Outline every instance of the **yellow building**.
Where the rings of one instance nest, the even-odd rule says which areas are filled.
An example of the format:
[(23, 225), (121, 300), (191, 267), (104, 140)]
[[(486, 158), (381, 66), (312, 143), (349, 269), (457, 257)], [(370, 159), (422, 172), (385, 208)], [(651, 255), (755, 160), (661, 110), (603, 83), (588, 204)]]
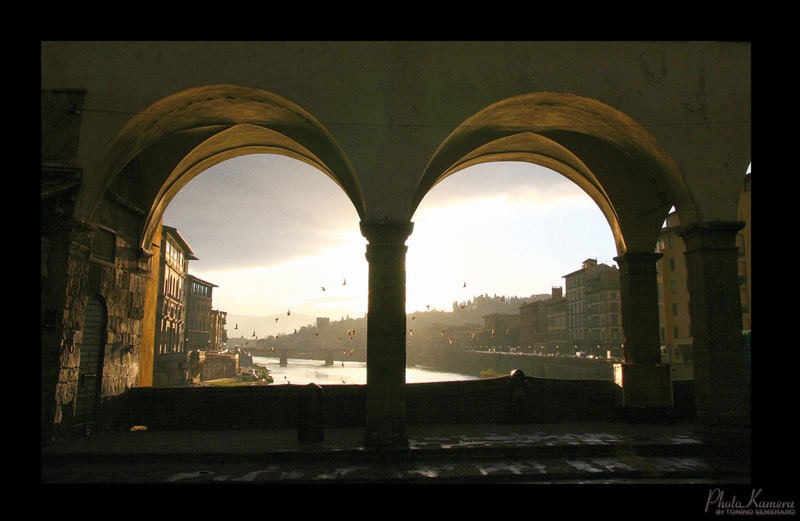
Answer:
[[(664, 255), (657, 263), (657, 274), (659, 297), (660, 338), (663, 362), (671, 364), (673, 380), (693, 379), (693, 363), (692, 342), (686, 262), (684, 256), (686, 250), (684, 242), (678, 234), (680, 221), (677, 213), (672, 211), (666, 219), (657, 243), (656, 252)], [(739, 253), (738, 270), (739, 274), (743, 328), (749, 334), (751, 315), (750, 288), (750, 236), (750, 182), (751, 176), (749, 172), (745, 177), (739, 201), (738, 219), (746, 224), (737, 234), (736, 243)]]
[(188, 261), (197, 259), (188, 244), (175, 228), (162, 225), (161, 242), (159, 250), (159, 265), (160, 269), (155, 314), (156, 325), (154, 343), (153, 386), (161, 386), (178, 384), (186, 381), (185, 369), (186, 355), (184, 336), (186, 332), (186, 280), (188, 273)]
[(227, 342), (226, 323), (227, 312), (213, 309), (211, 311), (209, 337), (210, 335), (209, 350), (214, 351), (220, 351), (225, 343)]
[(691, 379), (693, 375), (692, 339), (690, 329), (689, 293), (687, 283), (687, 269), (684, 256), (685, 250), (684, 241), (677, 235), (677, 228), (680, 224), (678, 214), (674, 212), (668, 216), (657, 243), (656, 252), (664, 255), (657, 263), (657, 273), (659, 305), (660, 338), (663, 362), (671, 364), (673, 380)]
[(186, 308), (185, 351), (195, 350), (208, 351), (216, 350), (216, 346), (212, 346), (212, 339), (211, 332), (213, 289), (216, 285), (188, 273), (186, 281)]

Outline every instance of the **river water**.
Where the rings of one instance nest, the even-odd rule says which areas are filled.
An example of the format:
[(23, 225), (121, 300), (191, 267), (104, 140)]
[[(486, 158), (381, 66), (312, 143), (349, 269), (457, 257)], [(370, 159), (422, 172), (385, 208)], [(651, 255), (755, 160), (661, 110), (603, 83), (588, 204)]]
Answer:
[[(366, 384), (366, 363), (349, 361), (342, 362), (338, 361), (330, 366), (325, 366), (324, 361), (318, 360), (297, 359), (289, 358), (286, 367), (281, 367), (279, 358), (253, 356), (253, 362), (268, 369), (273, 378), (273, 384), (284, 384), (288, 383), (300, 385), (315, 383), (320, 385), (349, 384)], [(469, 380), (477, 379), (477, 377), (466, 375), (435, 371), (417, 367), (406, 368), (406, 383), (418, 383), (444, 381)]]

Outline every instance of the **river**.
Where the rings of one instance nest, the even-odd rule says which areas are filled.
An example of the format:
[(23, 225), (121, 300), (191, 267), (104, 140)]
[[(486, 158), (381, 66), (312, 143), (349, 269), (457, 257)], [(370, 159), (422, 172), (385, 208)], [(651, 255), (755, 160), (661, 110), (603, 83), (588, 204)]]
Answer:
[[(325, 366), (324, 361), (319, 360), (297, 359), (289, 358), (286, 367), (281, 367), (277, 357), (265, 357), (253, 356), (253, 362), (268, 369), (273, 378), (273, 384), (283, 384), (287, 383), (303, 385), (310, 383), (315, 383), (321, 385), (348, 384), (366, 384), (366, 363), (353, 361), (337, 362), (330, 366)], [(464, 380), (473, 380), (478, 378), (473, 376), (437, 371), (416, 367), (408, 367), (406, 371), (406, 383), (415, 383)]]

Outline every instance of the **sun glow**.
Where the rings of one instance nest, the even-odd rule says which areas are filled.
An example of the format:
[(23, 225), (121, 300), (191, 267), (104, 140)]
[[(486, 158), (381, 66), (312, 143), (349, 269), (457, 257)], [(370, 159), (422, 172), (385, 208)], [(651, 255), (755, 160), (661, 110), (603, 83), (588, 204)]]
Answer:
[[(269, 316), (291, 312), (314, 317), (363, 317), (367, 312), (369, 267), (365, 257), (367, 241), (360, 232), (357, 214), (341, 189), (314, 168), (286, 158), (257, 156), (223, 162), (192, 180), (172, 202), (163, 223), (178, 228), (200, 259), (190, 262), (190, 273), (215, 284), (213, 307), (234, 315)], [(531, 164), (499, 163), (470, 167), (440, 182), (423, 200), (412, 219), (415, 228), (406, 242), (406, 308), (409, 313), (431, 309), (450, 311), (454, 302), (463, 302), (484, 294), (526, 297), (535, 294), (550, 293), (551, 287), (563, 285), (563, 275), (578, 268), (583, 260), (590, 257), (609, 263), (616, 253), (610, 228), (596, 204), (580, 188), (556, 173)], [(288, 327), (286, 318), (273, 326)]]
[[(535, 294), (550, 293), (552, 287), (563, 285), (562, 276), (577, 268), (586, 257), (600, 257), (608, 263), (615, 253), (611, 230), (595, 203), (578, 187), (554, 172), (538, 170), (534, 165), (495, 165), (492, 182), (498, 189), (492, 194), (480, 196), (487, 191), (486, 186), (475, 183), (475, 178), (486, 174), (473, 167), (448, 178), (430, 193), (432, 202), (426, 205), (425, 199), (414, 217), (414, 232), (407, 242), (407, 313), (436, 309), (450, 311), (454, 302), (463, 302), (483, 294), (526, 297)], [(512, 169), (512, 176), (528, 169), (531, 181), (505, 191), (501, 188), (509, 184), (502, 174), (503, 167)], [(448, 197), (453, 192), (459, 193), (459, 198)]]
[(272, 266), (267, 267), (198, 272), (198, 276), (219, 285), (214, 292), (215, 305), (234, 314), (259, 315), (267, 316), (291, 309), (297, 313), (315, 316), (337, 316), (342, 315), (363, 316), (367, 309), (367, 263), (364, 256), (366, 240), (356, 231), (345, 231), (340, 234), (341, 245), (326, 249), (318, 255), (300, 257)]

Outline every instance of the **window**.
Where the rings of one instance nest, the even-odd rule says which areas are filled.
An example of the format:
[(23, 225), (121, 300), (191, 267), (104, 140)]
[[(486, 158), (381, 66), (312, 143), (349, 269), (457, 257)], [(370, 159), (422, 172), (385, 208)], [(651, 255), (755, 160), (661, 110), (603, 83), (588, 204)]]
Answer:
[(678, 314), (678, 304), (676, 303), (672, 303), (672, 314), (673, 316), (677, 316)]

